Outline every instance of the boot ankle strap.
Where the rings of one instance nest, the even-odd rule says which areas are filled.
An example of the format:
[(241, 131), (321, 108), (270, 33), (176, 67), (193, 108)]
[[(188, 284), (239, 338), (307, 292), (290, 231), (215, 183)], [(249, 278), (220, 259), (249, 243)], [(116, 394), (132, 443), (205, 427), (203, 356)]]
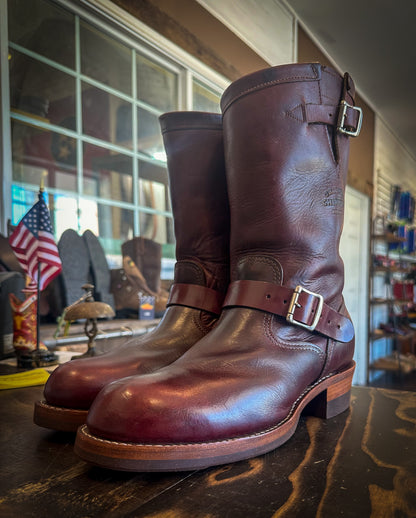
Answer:
[(224, 298), (224, 294), (213, 289), (199, 285), (189, 284), (177, 283), (172, 285), (167, 303), (167, 307), (174, 305), (180, 305), (202, 310), (218, 315), (220, 315)]
[(312, 332), (316, 331), (337, 341), (348, 342), (354, 338), (354, 329), (351, 320), (328, 306), (321, 295), (314, 293), (300, 286), (293, 289), (267, 282), (246, 280), (239, 280), (230, 284), (223, 307), (240, 306), (258, 309), (284, 317), (290, 324), (304, 328)]

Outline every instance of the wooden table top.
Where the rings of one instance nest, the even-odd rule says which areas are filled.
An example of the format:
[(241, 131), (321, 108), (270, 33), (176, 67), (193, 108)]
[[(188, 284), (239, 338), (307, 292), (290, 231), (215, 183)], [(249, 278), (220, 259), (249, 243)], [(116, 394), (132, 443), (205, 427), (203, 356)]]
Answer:
[(32, 423), (33, 403), (42, 396), (42, 386), (0, 391), (1, 428), (0, 433), (0, 517), (146, 517), (150, 518), (281, 517), (375, 517), (416, 517), (416, 393), (372, 388), (353, 387), (351, 410), (327, 421), (312, 417), (302, 417), (295, 435), (283, 446), (263, 456), (229, 465), (191, 472), (165, 473), (137, 473), (115, 472), (90, 466), (79, 459), (73, 452), (73, 435), (55, 432), (40, 428)]

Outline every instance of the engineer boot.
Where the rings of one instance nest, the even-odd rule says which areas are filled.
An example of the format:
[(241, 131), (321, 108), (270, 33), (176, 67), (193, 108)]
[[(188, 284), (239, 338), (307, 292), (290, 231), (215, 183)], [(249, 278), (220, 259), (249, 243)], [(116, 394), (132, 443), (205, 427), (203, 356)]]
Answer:
[(135, 374), (149, 373), (173, 362), (215, 326), (228, 285), (229, 273), (229, 214), (225, 175), (221, 115), (197, 112), (175, 112), (161, 116), (161, 125), (167, 156), (176, 243), (176, 259), (175, 274), (167, 309), (157, 328), (140, 339), (132, 339), (122, 347), (101, 356), (72, 361), (59, 367), (49, 378), (44, 391), (45, 400), (35, 405), (34, 421), (41, 426), (60, 430), (75, 431), (80, 424), (84, 423), (89, 408), (100, 389), (112, 381)]
[(136, 237), (122, 244), (122, 249), (123, 258), (130, 257), (141, 272), (149, 288), (149, 294), (154, 295), (156, 299), (155, 302), (155, 309), (157, 315), (165, 310), (167, 301), (169, 295), (168, 291), (161, 286), (161, 271), (162, 249), (160, 244), (152, 240), (142, 237)]
[(260, 71), (236, 81), (224, 92), (222, 102), (225, 154), (231, 218), (230, 254), (232, 278), (220, 319), (216, 327), (175, 362), (155, 373), (120, 380), (104, 388), (93, 402), (85, 425), (78, 430), (75, 450), (83, 459), (108, 468), (137, 471), (191, 470), (252, 457), (276, 448), (294, 434), (302, 409), (314, 401), (314, 412), (324, 417), (330, 417), (348, 408), (353, 369), (354, 330), (342, 297), (344, 269), (339, 253), (339, 241), (343, 223), (344, 193), (347, 171), (349, 135), (358, 133), (360, 110), (354, 107), (354, 85), (347, 73), (343, 79), (332, 69), (316, 64), (293, 64)]

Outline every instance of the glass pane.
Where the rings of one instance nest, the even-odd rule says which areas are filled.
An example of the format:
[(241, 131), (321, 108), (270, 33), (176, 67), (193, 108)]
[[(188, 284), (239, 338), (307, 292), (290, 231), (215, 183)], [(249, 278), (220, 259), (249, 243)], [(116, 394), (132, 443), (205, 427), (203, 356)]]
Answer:
[(84, 149), (84, 177), (83, 181), (84, 193), (90, 196), (95, 196), (108, 199), (131, 203), (133, 202), (132, 163), (132, 158), (128, 156), (120, 154), (115, 154), (106, 148), (96, 146), (89, 144), (85, 144)]
[(178, 75), (166, 69), (145, 57), (137, 55), (137, 83), (138, 99), (158, 109), (162, 112), (177, 110), (178, 94)]
[(81, 69), (82, 73), (121, 92), (131, 95), (131, 70), (132, 54), (129, 48), (86, 22), (81, 20), (80, 29), (81, 53)]
[(52, 3), (42, 0), (8, 0), (8, 22), (9, 40), (26, 48), (72, 69), (75, 69), (75, 48), (74, 41), (75, 30), (74, 15)]
[(197, 81), (193, 81), (193, 109), (197, 111), (220, 113), (220, 95)]
[(124, 146), (128, 148), (132, 147), (131, 135), (132, 121), (132, 106), (123, 100), (98, 88), (82, 83), (82, 119), (83, 133), (90, 136), (109, 142)]
[(172, 219), (164, 216), (142, 212), (140, 212), (140, 230), (141, 236), (155, 241), (163, 245), (168, 244), (173, 244), (174, 242)]
[[(97, 235), (100, 235), (100, 240), (103, 245), (106, 254), (121, 255), (121, 246), (123, 242), (132, 238), (134, 234), (134, 216), (132, 210), (117, 207), (98, 204), (96, 215), (88, 211), (88, 219), (98, 217), (98, 228)], [(86, 225), (85, 229), (90, 227)]]
[(10, 81), (10, 98), (12, 110), (48, 122), (71, 129), (75, 129), (75, 78), (67, 74), (14, 50), (9, 49)]
[(50, 202), (49, 206), (51, 214), (51, 218), (56, 240), (58, 241), (64, 231), (70, 228), (78, 231), (78, 206), (77, 199), (74, 197), (63, 195), (61, 193), (50, 196)]
[(148, 112), (142, 108), (138, 108), (137, 114), (138, 122), (138, 149), (143, 153), (158, 160), (166, 161), (166, 157), (158, 117), (153, 114)]
[(12, 121), (12, 154), (13, 180), (17, 182), (23, 182), (39, 186), (43, 174), (47, 174), (45, 181), (45, 186), (76, 191), (76, 174), (77, 152), (76, 140), (68, 136), (45, 130), (23, 123)]
[(33, 205), (37, 202), (38, 198), (37, 192), (29, 190), (20, 186), (16, 185), (12, 185), (11, 193), (12, 209), (12, 213), (11, 224), (16, 227), (20, 221)]
[(168, 177), (166, 168), (143, 161), (139, 161), (139, 203), (143, 206), (162, 212), (170, 212), (171, 210), (168, 185)]

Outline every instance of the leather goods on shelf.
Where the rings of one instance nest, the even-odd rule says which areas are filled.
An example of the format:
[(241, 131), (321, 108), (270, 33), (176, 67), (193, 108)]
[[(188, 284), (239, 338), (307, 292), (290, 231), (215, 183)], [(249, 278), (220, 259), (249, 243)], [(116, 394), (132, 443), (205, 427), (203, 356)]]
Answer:
[(166, 305), (169, 294), (161, 285), (161, 281), (160, 277), (161, 273), (162, 247), (160, 244), (152, 240), (139, 236), (127, 241), (122, 244), (122, 253), (123, 257), (129, 257), (133, 262), (144, 278), (146, 286), (143, 292), (156, 297), (156, 305), (155, 310), (157, 314), (162, 312), (166, 309)]
[[(96, 398), (90, 409), (86, 424), (78, 430), (75, 450), (83, 459), (107, 468), (137, 471), (161, 471), (197, 469), (252, 457), (270, 451), (288, 440), (295, 430), (301, 413), (306, 408), (316, 415), (328, 418), (348, 409), (353, 372), (354, 330), (343, 299), (344, 267), (339, 254), (339, 241), (342, 228), (350, 137), (359, 134), (362, 111), (354, 106), (354, 84), (348, 73), (343, 77), (330, 68), (316, 64), (294, 64), (274, 67), (251, 74), (232, 83), (222, 96), (224, 144), (231, 222), (230, 252), (231, 282), (217, 326), (172, 364), (146, 376), (132, 376), (107, 385)], [(187, 203), (198, 193), (188, 187)], [(200, 236), (188, 236), (192, 239), (201, 240)]]
[(133, 314), (137, 319), (139, 306), (140, 294), (155, 296), (155, 313), (157, 317), (162, 316), (166, 308), (168, 298), (161, 289), (158, 293), (153, 292), (149, 287), (143, 275), (129, 255), (123, 255), (123, 268), (111, 270), (111, 290), (114, 296), (116, 312), (121, 315), (126, 315)]
[(120, 348), (101, 356), (72, 361), (59, 367), (49, 378), (44, 391), (45, 401), (36, 403), (34, 418), (36, 423), (47, 428), (76, 431), (77, 427), (85, 421), (89, 407), (100, 390), (106, 385), (126, 376), (151, 373), (164, 366), (172, 363), (215, 326), (229, 282), (229, 213), (225, 174), (221, 116), (216, 114), (193, 112), (169, 113), (160, 119), (167, 155), (176, 242), (176, 263), (174, 280), (165, 314), (156, 329), (140, 338), (134, 338)]

